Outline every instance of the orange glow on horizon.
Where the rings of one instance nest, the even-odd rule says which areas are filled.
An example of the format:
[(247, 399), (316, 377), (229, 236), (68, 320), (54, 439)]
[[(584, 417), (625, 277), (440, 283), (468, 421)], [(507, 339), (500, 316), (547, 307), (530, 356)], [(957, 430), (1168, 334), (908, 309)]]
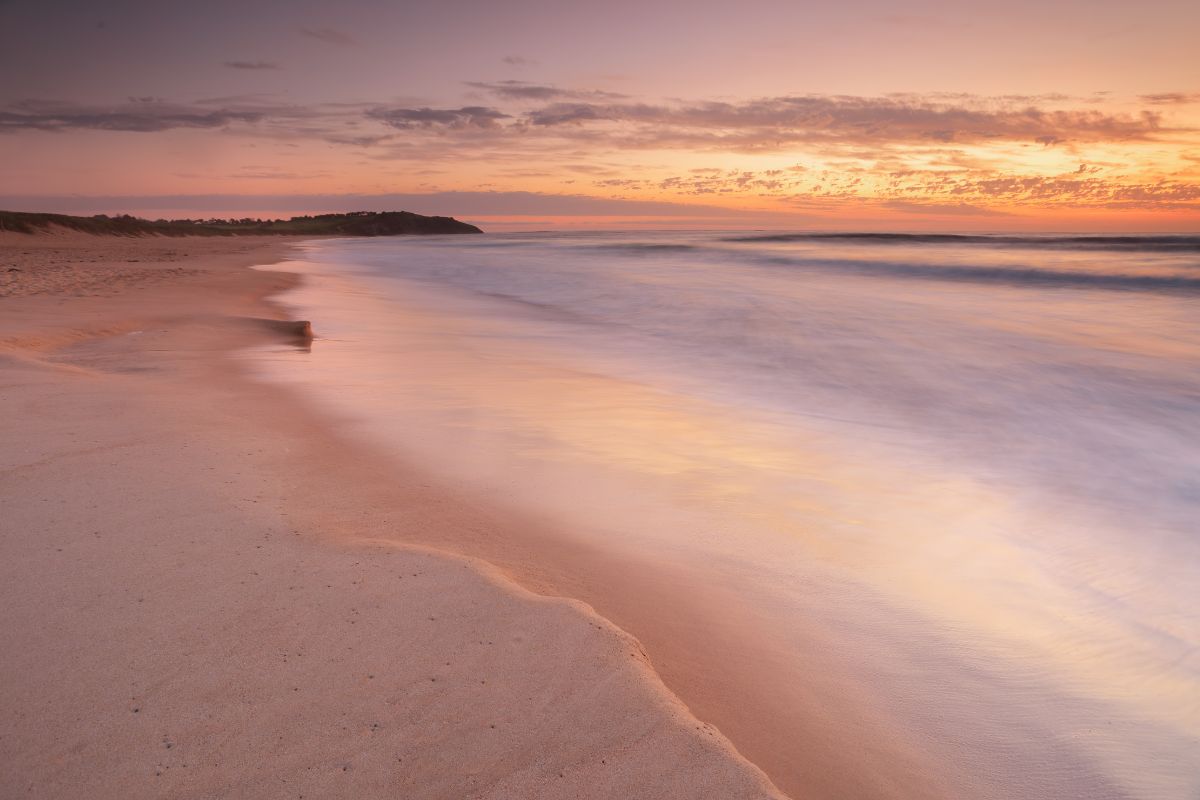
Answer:
[[(661, 217), (677, 226), (849, 227), (1011, 229), (1200, 230), (1200, 103), (1192, 37), (1200, 12), (1170, 4), (1141, 10), (1134, 29), (1126, 5), (1099, 0), (1079, 9), (1019, 2), (1002, 13), (986, 8), (916, 9), (899, 16), (885, 2), (854, 10), (756, 0), (763, 24), (748, 25), (746, 14), (716, 5), (685, 14), (672, 2), (637, 8), (657, 35), (640, 40), (617, 15), (584, 6), (522, 14), (476, 8), (480, 30), (464, 31), (456, 15), (437, 10), (345, 3), (337, 36), (313, 39), (302, 26), (289, 28), (251, 8), (231, 19), (165, 6), (128, 25), (65, 27), (32, 4), (8, 4), (0, 44), (32, 77), (25, 85), (0, 88), (1, 207), (64, 212), (234, 214), (249, 207), (284, 211), (393, 210), (399, 194), (410, 210), (521, 225), (589, 227), (626, 218), (639, 228)], [(190, 49), (137, 55), (184, 25), (205, 31)], [(423, 35), (397, 49), (395, 35), (413, 30)], [(228, 53), (232, 25), (247, 52)], [(42, 27), (59, 45), (35, 48)], [(519, 43), (531, 54), (517, 56), (506, 49)]]

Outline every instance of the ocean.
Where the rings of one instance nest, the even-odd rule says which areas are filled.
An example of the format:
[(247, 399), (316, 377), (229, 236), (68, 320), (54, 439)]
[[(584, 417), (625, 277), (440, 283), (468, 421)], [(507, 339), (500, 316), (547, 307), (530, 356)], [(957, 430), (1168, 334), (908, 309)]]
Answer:
[[(639, 637), (667, 684), (788, 791), (813, 787), (806, 796), (1195, 799), (1200, 796), (1200, 236), (979, 236), (708, 231), (704, 232), (524, 233), (314, 241), (282, 268), (305, 274), (304, 284), (281, 299), (317, 331), (311, 352), (266, 348), (245, 355), (260, 377), (293, 386), (331, 412), (347, 432), (437, 477), (542, 519), (561, 537), (545, 575), (574, 574), (563, 586)], [(496, 541), (467, 554), (488, 558), (506, 548)]]

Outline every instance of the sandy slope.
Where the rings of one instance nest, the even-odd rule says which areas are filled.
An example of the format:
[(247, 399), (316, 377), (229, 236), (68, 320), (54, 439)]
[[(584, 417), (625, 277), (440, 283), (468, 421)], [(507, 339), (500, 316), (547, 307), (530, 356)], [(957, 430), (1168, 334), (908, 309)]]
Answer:
[[(399, 546), (376, 516), (356, 527), (351, 513), (358, 488), (337, 468), (355, 456), (280, 390), (244, 381), (226, 357), (229, 348), (272, 336), (266, 327), (245, 318), (275, 315), (261, 299), (295, 278), (244, 269), (285, 255), (280, 240), (125, 240), (7, 235), (0, 242), (0, 625), (0, 797), (752, 797), (773, 795), (773, 787), (718, 734), (695, 720), (661, 684), (633, 640), (575, 602), (531, 596), (480, 563)], [(464, 518), (452, 495), (416, 492), (405, 524)], [(341, 498), (338, 520), (318, 526), (330, 497)]]

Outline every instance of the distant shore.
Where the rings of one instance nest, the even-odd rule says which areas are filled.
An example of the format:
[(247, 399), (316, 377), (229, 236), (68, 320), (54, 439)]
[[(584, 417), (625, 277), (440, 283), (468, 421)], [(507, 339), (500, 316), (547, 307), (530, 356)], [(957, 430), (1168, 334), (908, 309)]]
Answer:
[(0, 653), (0, 795), (29, 797), (771, 797), (777, 790), (716, 731), (696, 720), (661, 683), (635, 641), (580, 603), (526, 593), (483, 562), (396, 544), (394, 531), (363, 526), (362, 504), (387, 487), (406, 496), (405, 515), (392, 526), (485, 525), (489, 513), (442, 491), (422, 490), (422, 475), (386, 475), (367, 488), (342, 478), (357, 453), (286, 390), (251, 382), (230, 354), (239, 347), (295, 347), (296, 335), (268, 322), (284, 317), (268, 298), (298, 281), (296, 275), (248, 268), (287, 259), (292, 246), (276, 237), (99, 237), (73, 232), (48, 235), (0, 233), (0, 487), (0, 597), (5, 648)]
[(144, 219), (125, 214), (84, 216), (0, 210), (0, 233), (48, 234), (67, 232), (130, 237), (135, 236), (189, 237), (206, 236), (367, 236), (454, 234), (482, 234), (479, 228), (451, 217), (422, 215), (404, 211), (375, 212), (365, 211), (298, 216), (287, 219), (237, 218), (181, 219)]

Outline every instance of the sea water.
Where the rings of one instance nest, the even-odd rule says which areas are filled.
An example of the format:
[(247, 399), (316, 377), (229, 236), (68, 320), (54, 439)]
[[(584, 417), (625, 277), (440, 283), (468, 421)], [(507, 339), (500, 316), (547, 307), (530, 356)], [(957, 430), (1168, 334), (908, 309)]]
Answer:
[[(791, 689), (761, 702), (756, 720), (821, 738), (821, 728), (858, 720), (843, 741), (871, 740), (876, 724), (911, 750), (906, 763), (944, 763), (943, 794), (959, 797), (1200, 798), (1200, 238), (1183, 236), (946, 236), (745, 232), (519, 234), (338, 240), (309, 243), (291, 268), (308, 276), (303, 287), (284, 298), (320, 335), (311, 352), (252, 355), (263, 375), (300, 386), (397, 455), (554, 521), (565, 539), (692, 580), (659, 598), (684, 608), (713, 586), (741, 607), (763, 656), (727, 662), (724, 691), (764, 695), (763, 676)], [(830, 652), (846, 680), (818, 682), (811, 653)], [(805, 684), (826, 686), (807, 701), (828, 713), (793, 724)], [(719, 667), (701, 632), (682, 632), (694, 639), (698, 671)], [(871, 705), (870, 714), (840, 713), (838, 703)]]

